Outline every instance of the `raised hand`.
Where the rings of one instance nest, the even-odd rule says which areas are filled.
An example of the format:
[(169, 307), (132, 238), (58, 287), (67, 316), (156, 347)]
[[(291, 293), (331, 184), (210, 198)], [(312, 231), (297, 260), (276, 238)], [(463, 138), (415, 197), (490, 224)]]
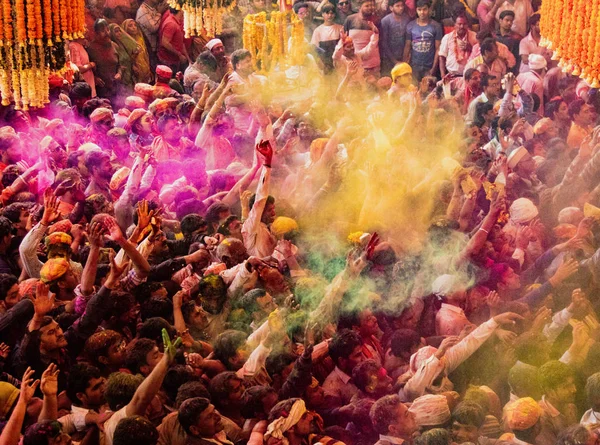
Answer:
[(55, 294), (51, 293), (48, 285), (40, 281), (37, 285), (36, 290), (36, 294), (33, 298), (35, 316), (40, 317), (44, 316), (53, 309), (55, 302)]
[(575, 259), (571, 259), (562, 263), (557, 269), (553, 276), (550, 280), (555, 284), (560, 283), (568, 278), (572, 275), (579, 269), (579, 263)]
[(114, 251), (111, 251), (110, 256), (110, 270), (105, 281), (104, 285), (106, 288), (113, 289), (117, 284), (124, 271), (128, 267), (129, 263), (128, 261), (118, 265), (115, 260), (115, 255)]
[(51, 363), (45, 371), (43, 372), (41, 380), (41, 384), (40, 388), (44, 396), (52, 396), (58, 394), (58, 378), (59, 370), (56, 364)]
[(268, 140), (264, 140), (257, 144), (256, 149), (259, 154), (263, 157), (264, 161), (264, 165), (269, 166), (270, 168), (271, 164), (273, 155), (273, 149), (269, 141)]
[(10, 353), (10, 347), (4, 343), (0, 343), (0, 358), (4, 360), (6, 360), (8, 357)]
[(167, 330), (163, 328), (162, 331), (162, 336), (164, 348), (164, 354), (168, 362), (172, 363), (174, 359), (177, 352), (177, 348), (181, 345), (182, 339), (179, 337), (172, 343), (169, 337)]
[(117, 242), (122, 241), (125, 239), (122, 232), (115, 219), (111, 217), (104, 218), (104, 225), (107, 231), (106, 235), (107, 239)]
[(33, 377), (36, 371), (28, 367), (23, 376), (21, 383), (20, 393), (19, 400), (26, 404), (32, 399), (34, 395), (38, 385), (40, 384), (40, 380), (35, 380)]
[(104, 246), (103, 236), (105, 232), (105, 229), (101, 223), (95, 221), (90, 224), (89, 229), (88, 238), (92, 247), (100, 248)]
[(42, 217), (41, 224), (46, 226), (53, 221), (59, 216), (58, 207), (59, 203), (57, 197), (51, 189), (47, 188), (44, 192), (44, 212)]
[(142, 200), (138, 205), (137, 209), (138, 221), (137, 225), (139, 230), (143, 230), (150, 224), (152, 219), (155, 215), (155, 210), (148, 210), (148, 201)]
[(523, 321), (524, 317), (515, 313), (510, 312), (506, 312), (495, 316), (495, 317), (492, 318), (500, 325), (514, 325), (518, 319)]
[(448, 336), (450, 337), (446, 337), (441, 343), (440, 346), (436, 352), (435, 355), (438, 359), (440, 359), (444, 356), (448, 349), (449, 349), (455, 345), (461, 340), (458, 336)]

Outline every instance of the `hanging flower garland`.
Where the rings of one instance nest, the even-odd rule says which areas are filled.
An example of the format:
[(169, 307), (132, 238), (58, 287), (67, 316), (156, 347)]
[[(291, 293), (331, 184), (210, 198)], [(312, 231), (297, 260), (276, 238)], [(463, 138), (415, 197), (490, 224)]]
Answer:
[(212, 37), (221, 33), (222, 31), (223, 15), (232, 11), (236, 5), (236, 0), (167, 0), (170, 7), (184, 12), (184, 29), (186, 38), (203, 35), (204, 36)]
[(540, 26), (542, 38), (539, 44), (553, 51), (552, 59), (560, 61), (558, 65), (566, 72), (582, 78), (594, 88), (600, 88), (600, 0), (542, 0)]
[(246, 16), (243, 25), (243, 47), (251, 52), (254, 69), (262, 73), (267, 73), (276, 68), (282, 69), (290, 66), (302, 64), (306, 56), (306, 48), (304, 44), (304, 24), (293, 11), (272, 11), (268, 20), (265, 12)]
[(48, 78), (51, 72), (63, 72), (66, 62), (65, 41), (83, 37), (85, 26), (84, 0), (1, 0), (0, 11), (0, 93), (2, 105), (7, 106), (13, 101), (16, 109), (26, 110), (30, 107), (42, 107), (49, 102), (49, 89)]

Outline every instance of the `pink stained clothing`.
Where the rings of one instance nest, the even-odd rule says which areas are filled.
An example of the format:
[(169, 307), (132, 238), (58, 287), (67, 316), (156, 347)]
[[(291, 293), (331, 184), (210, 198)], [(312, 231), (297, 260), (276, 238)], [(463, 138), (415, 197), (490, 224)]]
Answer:
[[(339, 70), (342, 71), (342, 75), (346, 73), (347, 65), (352, 61), (357, 61), (358, 69), (352, 79), (360, 82), (364, 80), (364, 76), (365, 70), (369, 67), (365, 66), (365, 61), (370, 58), (373, 51), (378, 48), (378, 34), (372, 33), (369, 44), (360, 50), (356, 50), (357, 47), (355, 43), (355, 58), (350, 59), (343, 55), (342, 47), (343, 48), (341, 39), (337, 44), (332, 57), (334, 62), (334, 66)], [(377, 57), (379, 57), (379, 53), (377, 49)]]
[(436, 315), (436, 334), (440, 336), (450, 336), (459, 335), (463, 328), (471, 323), (469, 321), (461, 308), (450, 304), (443, 303), (440, 309)]
[(523, 90), (529, 94), (533, 95), (533, 94), (537, 95), (540, 101), (540, 105), (538, 110), (538, 114), (543, 117), (544, 115), (544, 82), (542, 77), (538, 73), (531, 71), (520, 73), (517, 77), (517, 81)]
[(506, 0), (498, 9), (496, 13), (496, 19), (499, 20), (499, 17), (502, 12), (508, 10), (513, 11), (515, 15), (514, 21), (511, 29), (522, 36), (526, 35), (528, 30), (528, 20), (534, 12), (532, 7), (531, 0), (514, 0), (514, 4), (507, 0)]
[[(524, 55), (537, 54), (544, 56), (546, 60), (549, 68), (551, 66), (552, 62), (551, 58), (552, 52), (541, 46), (536, 41), (530, 33), (520, 41), (519, 48), (519, 54), (520, 56)], [(530, 71), (527, 63), (521, 63), (519, 70), (520, 73), (522, 73)]]
[(247, 218), (242, 227), (242, 232), (244, 243), (249, 255), (263, 258), (272, 255), (277, 243), (266, 224), (261, 221), (262, 215), (267, 203), (269, 192), (269, 185), (271, 173), (271, 168), (263, 166), (257, 189), (255, 202)]
[(352, 39), (354, 43), (355, 51), (361, 57), (364, 69), (369, 70), (380, 66), (380, 56), (378, 47), (379, 35), (370, 30), (351, 29), (348, 34)]
[[(79, 43), (72, 40), (69, 44), (70, 58), (73, 63), (78, 66), (82, 66), (90, 63), (89, 56), (87, 52), (83, 46)], [(93, 70), (89, 70), (82, 74), (83, 80), (90, 85), (92, 92), (92, 98), (96, 97), (95, 80)]]
[(494, 3), (492, 0), (481, 0), (478, 6), (476, 11), (480, 26), (480, 30), (485, 30), (493, 32), (495, 28), (496, 19), (493, 13), (492, 15), (492, 10)]
[(228, 139), (222, 136), (217, 136), (213, 135), (212, 127), (206, 125), (203, 125), (198, 134), (195, 141), (195, 145), (205, 150), (206, 154), (206, 169), (209, 170), (226, 169), (230, 163), (234, 161), (236, 157), (235, 153)]
[(181, 152), (193, 144), (186, 138), (181, 138), (178, 146), (171, 145), (161, 136), (157, 136), (152, 143), (151, 148), (156, 160), (160, 162), (168, 159), (181, 160)]
[[(476, 33), (468, 29), (466, 35), (461, 39), (457, 37), (456, 31), (453, 31), (442, 38), (439, 51), (439, 55), (446, 58), (446, 71), (455, 74), (462, 74), (467, 63), (473, 47), (477, 42)], [(458, 41), (462, 41), (466, 43), (471, 50), (465, 52), (460, 50), (458, 47)]]
[(317, 27), (313, 32), (311, 40), (311, 44), (318, 46), (320, 42), (326, 41), (339, 40), (341, 31), (344, 30), (342, 26), (338, 24), (334, 24), (330, 26), (323, 25)]
[(169, 65), (175, 65), (180, 63), (178, 56), (167, 50), (163, 45), (163, 41), (170, 41), (171, 45), (179, 54), (183, 54), (185, 49), (184, 32), (183, 26), (172, 13), (168, 12), (163, 18), (159, 30), (158, 50), (157, 55), (160, 62)]
[(499, 57), (494, 60), (491, 65), (485, 64), (481, 55), (471, 60), (467, 63), (465, 67), (465, 71), (470, 68), (476, 69), (478, 65), (487, 65), (489, 74), (494, 76), (500, 79), (507, 73), (507, 67), (503, 60)]

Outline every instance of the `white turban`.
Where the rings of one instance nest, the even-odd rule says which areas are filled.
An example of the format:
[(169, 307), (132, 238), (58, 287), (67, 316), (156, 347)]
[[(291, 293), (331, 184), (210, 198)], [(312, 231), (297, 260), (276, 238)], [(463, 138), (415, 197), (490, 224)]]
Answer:
[(216, 46), (220, 44), (223, 45), (222, 41), (221, 40), (217, 38), (213, 38), (206, 44), (206, 48), (209, 50), (211, 50)]
[(525, 147), (521, 146), (510, 153), (507, 159), (507, 163), (508, 167), (514, 170), (514, 169), (518, 164), (528, 153), (527, 149)]
[(538, 210), (531, 200), (524, 198), (519, 198), (513, 202), (509, 209), (510, 217), (511, 221), (518, 224), (525, 224), (529, 222), (538, 216)]
[(283, 445), (289, 445), (288, 440), (284, 437), (284, 433), (290, 429), (299, 422), (302, 417), (307, 410), (303, 400), (299, 399), (293, 404), (289, 414), (287, 417), (280, 417), (269, 424), (264, 437), (264, 442), (266, 443), (269, 437), (273, 437), (282, 441)]
[(416, 422), (418, 426), (432, 426), (444, 424), (450, 420), (451, 416), (450, 410), (448, 404), (447, 398), (442, 395), (427, 394), (415, 399), (410, 408), (409, 411), (414, 414)]
[(456, 276), (445, 274), (440, 276), (433, 282), (432, 287), (432, 293), (442, 296), (446, 296), (451, 293), (452, 293), (455, 287), (456, 281)]

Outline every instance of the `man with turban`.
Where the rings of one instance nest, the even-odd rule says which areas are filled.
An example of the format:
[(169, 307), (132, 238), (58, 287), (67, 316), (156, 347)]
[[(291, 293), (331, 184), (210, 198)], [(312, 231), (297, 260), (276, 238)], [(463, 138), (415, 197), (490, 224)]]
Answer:
[(112, 129), (115, 123), (113, 111), (109, 108), (101, 107), (93, 111), (90, 116), (90, 123), (87, 129), (87, 133), (84, 141), (94, 143), (105, 149), (109, 147), (109, 144), (107, 136), (108, 131)]
[(504, 418), (505, 426), (513, 432), (511, 433), (506, 433), (500, 437), (500, 440), (511, 444), (517, 445), (533, 444), (537, 442), (535, 440), (541, 430), (541, 425), (540, 421), (543, 411), (536, 401), (530, 397), (525, 397), (509, 402), (504, 408)]

